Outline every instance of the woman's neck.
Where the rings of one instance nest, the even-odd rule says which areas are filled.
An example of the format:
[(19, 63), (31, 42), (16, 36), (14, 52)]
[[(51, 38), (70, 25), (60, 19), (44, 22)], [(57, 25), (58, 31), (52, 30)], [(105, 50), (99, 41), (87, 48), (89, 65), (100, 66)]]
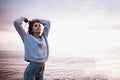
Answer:
[(34, 32), (33, 36), (38, 39), (39, 38), (39, 34), (35, 33)]

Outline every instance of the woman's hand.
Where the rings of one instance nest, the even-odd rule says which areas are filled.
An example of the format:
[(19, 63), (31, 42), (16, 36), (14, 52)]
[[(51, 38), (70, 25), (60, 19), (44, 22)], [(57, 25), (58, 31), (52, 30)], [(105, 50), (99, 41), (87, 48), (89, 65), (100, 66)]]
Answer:
[(28, 21), (28, 19), (26, 17), (22, 17), (22, 19), (26, 24)]

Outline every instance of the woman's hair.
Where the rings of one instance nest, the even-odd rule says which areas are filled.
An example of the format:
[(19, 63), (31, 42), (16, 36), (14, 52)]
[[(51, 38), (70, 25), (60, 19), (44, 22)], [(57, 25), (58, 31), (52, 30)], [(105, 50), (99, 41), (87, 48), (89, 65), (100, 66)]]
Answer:
[(28, 33), (32, 35), (33, 35), (33, 30), (32, 32), (34, 23), (38, 22), (39, 24), (39, 21), (37, 20), (32, 20), (28, 22), (29, 26), (28, 29)]

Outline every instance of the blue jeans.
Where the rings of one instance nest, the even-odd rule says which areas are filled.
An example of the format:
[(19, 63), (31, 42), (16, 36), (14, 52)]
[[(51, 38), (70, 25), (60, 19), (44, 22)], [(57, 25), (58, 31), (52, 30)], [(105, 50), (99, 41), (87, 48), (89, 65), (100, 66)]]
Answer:
[(36, 63), (31, 63), (30, 61), (30, 63), (27, 67), (24, 73), (24, 80), (43, 80), (44, 70), (44, 68), (45, 66), (42, 67), (37, 65)]

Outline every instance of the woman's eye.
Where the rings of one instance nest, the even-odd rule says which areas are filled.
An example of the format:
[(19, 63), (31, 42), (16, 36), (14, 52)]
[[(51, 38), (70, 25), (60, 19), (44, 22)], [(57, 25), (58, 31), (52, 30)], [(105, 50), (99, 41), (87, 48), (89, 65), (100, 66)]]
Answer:
[(34, 25), (35, 27), (39, 26), (40, 28), (40, 25)]
[(37, 27), (37, 25), (34, 26)]

